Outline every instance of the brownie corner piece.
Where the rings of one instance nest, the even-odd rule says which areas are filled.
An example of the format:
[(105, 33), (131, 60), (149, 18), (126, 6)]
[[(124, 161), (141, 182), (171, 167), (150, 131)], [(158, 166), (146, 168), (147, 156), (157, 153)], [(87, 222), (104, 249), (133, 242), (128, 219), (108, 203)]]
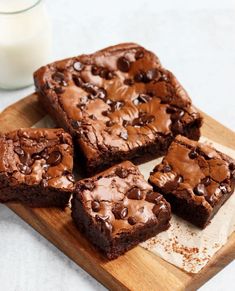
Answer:
[(72, 172), (73, 166), (73, 148), (71, 136), (62, 129), (57, 129), (30, 128), (26, 129), (20, 129), (5, 133), (0, 135), (0, 202), (19, 202), (32, 207), (48, 207), (53, 206), (63, 208), (68, 204), (74, 184)]
[(164, 68), (155, 54), (136, 44), (125, 43), (103, 49), (90, 55), (83, 55), (55, 62), (41, 68), (33, 74), (39, 98), (46, 109), (59, 125), (69, 131), (74, 137), (77, 149), (81, 152), (84, 158), (88, 174), (93, 174), (124, 160), (131, 160), (137, 163), (161, 156), (165, 153), (175, 135), (182, 134), (194, 140), (198, 140), (200, 136), (200, 128), (202, 124), (202, 117), (193, 105), (187, 93), (172, 73)]
[(116, 258), (141, 242), (168, 228), (171, 215), (170, 206), (163, 197), (162, 195), (152, 190), (152, 186), (147, 183), (137, 167), (130, 162), (126, 161), (90, 178), (82, 180), (76, 183), (75, 190), (72, 201), (72, 217), (79, 230), (109, 259), (114, 259)]
[(208, 145), (195, 141), (190, 140), (182, 136), (177, 136), (170, 146), (166, 155), (161, 163), (157, 165), (150, 175), (149, 182), (153, 185), (154, 189), (160, 192), (171, 205), (172, 211), (200, 228), (205, 228), (221, 207), (233, 193), (235, 185), (235, 161), (231, 158)]

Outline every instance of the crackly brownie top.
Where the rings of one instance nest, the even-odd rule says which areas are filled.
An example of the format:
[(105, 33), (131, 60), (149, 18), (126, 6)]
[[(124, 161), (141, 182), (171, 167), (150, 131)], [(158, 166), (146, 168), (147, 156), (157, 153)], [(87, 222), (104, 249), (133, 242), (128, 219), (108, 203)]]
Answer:
[(148, 222), (153, 221), (157, 223), (165, 225), (170, 220), (170, 207), (160, 193), (153, 192), (152, 188), (144, 179), (138, 168), (128, 161), (126, 161), (107, 170), (91, 178), (80, 181), (76, 184), (76, 195), (78, 195), (83, 204), (83, 206), (87, 212), (103, 231), (114, 236), (121, 234), (123, 232), (129, 232)]
[(193, 199), (196, 203), (201, 204), (207, 207), (214, 207), (216, 203), (220, 200), (221, 196), (231, 192), (231, 183), (235, 178), (235, 161), (231, 158), (220, 152), (208, 145), (193, 141), (178, 135), (169, 148), (167, 154), (164, 158), (161, 164), (156, 166), (150, 176), (150, 182), (154, 185), (163, 193), (172, 193), (177, 196), (180, 196), (186, 199)]
[(158, 58), (151, 52), (135, 44), (123, 44), (105, 49), (90, 55), (82, 55), (77, 57), (56, 62), (40, 69), (35, 74), (35, 84), (40, 93), (50, 98), (54, 107), (69, 126), (71, 131), (82, 137), (81, 146), (88, 157), (92, 157), (100, 151), (106, 151), (111, 148), (126, 151), (155, 140), (157, 136), (165, 136), (183, 132), (183, 126), (200, 117), (191, 105), (191, 101), (186, 92), (175, 78), (172, 73), (162, 67)]
[(21, 183), (31, 185), (42, 184), (40, 185), (68, 189), (73, 188), (74, 183), (72, 174), (73, 162), (73, 152), (71, 136), (61, 129), (21, 129), (0, 135), (0, 182), (2, 176), (8, 175), (10, 187)]

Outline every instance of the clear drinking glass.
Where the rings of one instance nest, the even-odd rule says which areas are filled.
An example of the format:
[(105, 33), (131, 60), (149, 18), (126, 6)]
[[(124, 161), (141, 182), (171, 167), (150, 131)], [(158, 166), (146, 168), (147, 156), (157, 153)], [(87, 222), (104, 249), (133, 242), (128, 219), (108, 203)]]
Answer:
[(7, 89), (15, 89), (25, 87), (31, 85), (33, 82), (33, 72), (41, 66), (49, 62), (51, 51), (51, 28), (46, 10), (42, 0), (0, 0), (0, 88)]

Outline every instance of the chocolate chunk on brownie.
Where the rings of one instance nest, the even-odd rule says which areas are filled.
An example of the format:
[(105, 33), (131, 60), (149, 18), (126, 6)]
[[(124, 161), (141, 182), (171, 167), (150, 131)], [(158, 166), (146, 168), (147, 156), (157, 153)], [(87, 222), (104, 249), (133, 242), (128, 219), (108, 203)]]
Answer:
[(20, 202), (29, 206), (36, 207), (48, 207), (53, 206), (62, 208), (66, 206), (71, 195), (74, 185), (74, 181), (72, 173), (73, 163), (73, 149), (71, 136), (62, 129), (20, 129), (0, 135), (0, 202)]
[(233, 193), (235, 184), (235, 161), (231, 158), (208, 145), (193, 141), (181, 136), (177, 136), (170, 146), (166, 155), (161, 164), (157, 165), (151, 174), (149, 180), (156, 190), (163, 194), (166, 199), (171, 205), (172, 211), (199, 227), (203, 228), (207, 225), (223, 204)]
[(152, 188), (144, 179), (138, 168), (128, 161), (126, 161), (107, 170), (91, 178), (79, 181), (76, 185), (72, 201), (72, 217), (79, 230), (84, 233), (89, 240), (109, 259), (113, 259), (124, 253), (141, 242), (168, 228), (171, 215), (170, 206), (159, 193), (153, 192)]
[(84, 55), (56, 62), (40, 68), (34, 75), (37, 92), (42, 103), (58, 124), (66, 129), (74, 136), (76, 144), (84, 156), (88, 173), (94, 173), (119, 161), (130, 159), (137, 163), (145, 161), (164, 154), (175, 135), (181, 134), (195, 140), (199, 139), (202, 120), (198, 112), (192, 105), (189, 96), (171, 72), (163, 68), (158, 58), (151, 52), (136, 44), (122, 44), (110, 47), (90, 55)]

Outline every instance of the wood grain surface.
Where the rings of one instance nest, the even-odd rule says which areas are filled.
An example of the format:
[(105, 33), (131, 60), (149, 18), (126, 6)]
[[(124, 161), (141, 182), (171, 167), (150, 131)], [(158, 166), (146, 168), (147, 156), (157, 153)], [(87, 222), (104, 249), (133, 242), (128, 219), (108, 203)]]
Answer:
[[(105, 260), (77, 230), (72, 221), (69, 207), (64, 211), (57, 209), (32, 209), (13, 203), (6, 205), (74, 261), (109, 289), (118, 290), (195, 290), (209, 279), (235, 258), (235, 233), (232, 234), (227, 244), (215, 255), (207, 266), (202, 271), (195, 275), (189, 274), (170, 264), (153, 254), (138, 246), (116, 260), (110, 261)], [(42, 118), (46, 114), (38, 101), (35, 93), (6, 108), (0, 115), (0, 133), (22, 127), (30, 127)], [(203, 135), (219, 143), (229, 147), (235, 150), (235, 133), (225, 127), (207, 115), (203, 113), (204, 119), (204, 124), (202, 130)]]

